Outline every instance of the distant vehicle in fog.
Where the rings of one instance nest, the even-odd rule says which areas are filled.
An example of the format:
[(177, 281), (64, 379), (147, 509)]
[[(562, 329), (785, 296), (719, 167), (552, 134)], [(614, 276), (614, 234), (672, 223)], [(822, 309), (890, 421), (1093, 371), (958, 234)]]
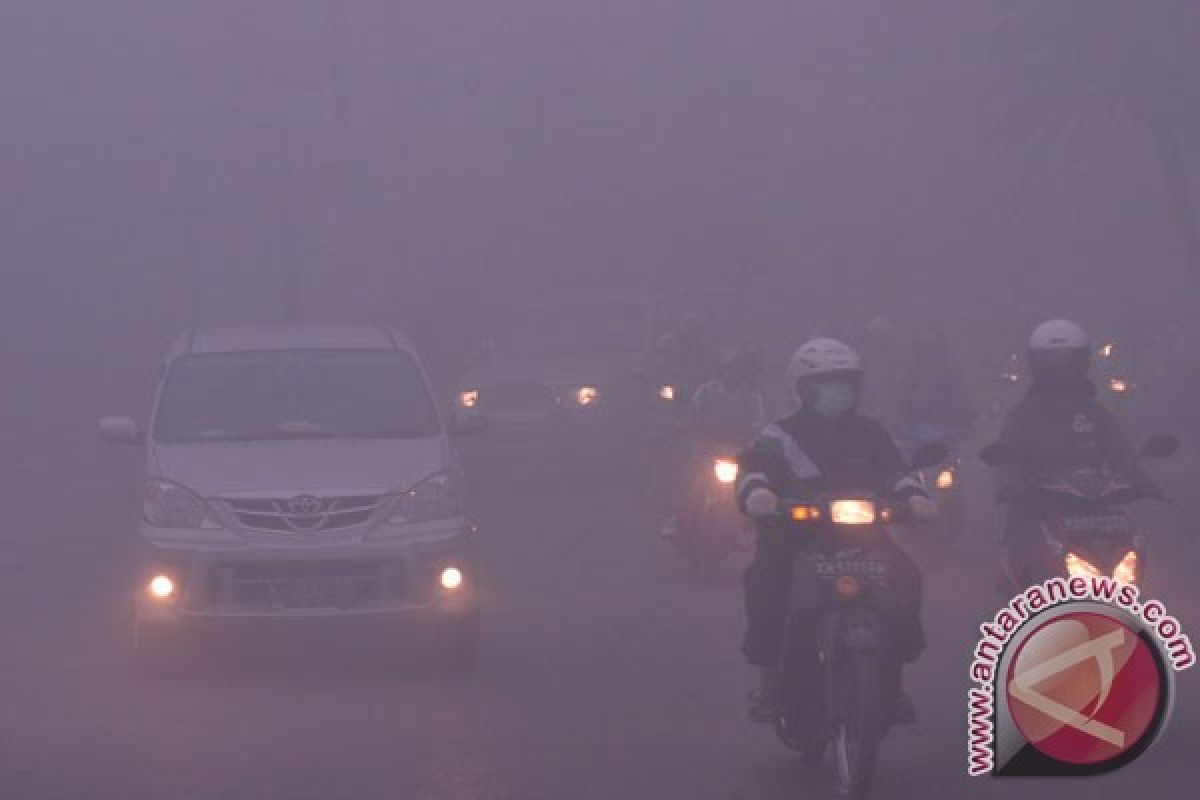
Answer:
[(170, 349), (146, 432), (130, 418), (104, 418), (100, 432), (109, 439), (142, 444), (145, 452), (144, 505), (140, 533), (146, 547), (136, 612), (136, 649), (143, 665), (154, 670), (176, 665), (190, 637), (204, 628), (322, 622), (338, 628), (359, 622), (379, 625), (375, 640), (395, 636), (395, 623), (408, 620), (430, 629), (437, 654), (448, 668), (472, 668), (478, 649), (479, 612), (472, 529), (465, 516), (459, 465), (425, 371), (407, 339), (393, 328), (365, 325), (230, 327), (200, 329), (181, 335)]
[(720, 340), (741, 333), (744, 312), (741, 295), (712, 291), (691, 291), (666, 298), (651, 296), (552, 299), (534, 303), (514, 314), (479, 349), (479, 363), (458, 378), (454, 401), (459, 421), (487, 420), (488, 433), (472, 443), (471, 456), (500, 457), (535, 455), (555, 463), (583, 461), (613, 465), (633, 481), (644, 477), (650, 431), (663, 414), (672, 414), (690, 395), (655, 371), (656, 346), (685, 309), (697, 310), (708, 320), (714, 348)]
[(525, 309), (502, 325), (496, 336), (485, 343), (482, 362), (459, 379), (455, 400), (457, 420), (466, 424), (486, 418), (489, 432), (478, 440), (479, 450), (494, 453), (521, 451), (613, 458), (627, 453), (658, 399), (656, 388), (651, 387), (643, 370), (654, 339), (655, 303), (640, 299), (546, 301)]

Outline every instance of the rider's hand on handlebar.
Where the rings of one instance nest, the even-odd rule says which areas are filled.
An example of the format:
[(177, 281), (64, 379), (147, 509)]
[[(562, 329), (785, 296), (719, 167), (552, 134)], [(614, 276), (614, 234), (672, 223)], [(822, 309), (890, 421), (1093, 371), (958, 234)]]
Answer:
[(748, 515), (752, 517), (764, 517), (776, 513), (779, 509), (779, 498), (774, 492), (762, 487), (753, 489), (746, 497), (745, 505)]

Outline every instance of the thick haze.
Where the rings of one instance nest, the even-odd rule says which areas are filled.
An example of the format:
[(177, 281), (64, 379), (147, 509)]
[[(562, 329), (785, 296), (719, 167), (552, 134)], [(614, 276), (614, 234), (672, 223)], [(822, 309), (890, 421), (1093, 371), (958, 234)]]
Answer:
[(906, 324), (931, 313), (949, 322), (967, 347), (1004, 349), (1038, 313), (1073, 313), (1098, 326), (1191, 308), (1194, 290), (1147, 132), (1135, 124), (1102, 115), (1088, 122), (1069, 158), (1039, 168), (1018, 193), (1037, 119), (1010, 119), (1039, 84), (1006, 73), (1001, 4), (930, 0), (918, 2), (674, 2), (225, 0), (189, 3), (123, 0), (8, 0), (0, 5), (0, 168), (4, 189), (0, 219), (6, 468), (21, 477), (5, 490), (24, 492), (50, 481), (84, 482), (97, 415), (143, 411), (159, 356), (173, 333), (195, 321), (282, 319), (293, 273), (300, 319), (390, 318), (427, 340), (530, 290), (638, 292), (682, 282), (749, 283), (771, 345), (791, 345), (823, 323), (888, 311)]

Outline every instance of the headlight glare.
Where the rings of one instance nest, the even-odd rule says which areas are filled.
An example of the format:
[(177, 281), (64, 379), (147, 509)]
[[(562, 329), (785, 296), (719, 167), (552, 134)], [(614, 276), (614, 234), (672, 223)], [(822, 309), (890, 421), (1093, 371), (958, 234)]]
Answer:
[(714, 475), (719, 483), (728, 484), (732, 483), (736, 480), (738, 472), (738, 466), (736, 462), (726, 459), (716, 459), (713, 464)]
[(1114, 569), (1113, 574), (1113, 578), (1126, 584), (1136, 584), (1138, 580), (1138, 555), (1136, 551), (1130, 550), (1124, 556)]
[(574, 398), (576, 403), (581, 406), (588, 406), (592, 405), (598, 400), (599, 394), (598, 389), (593, 386), (581, 386), (576, 389), (574, 393)]
[(954, 470), (950, 468), (940, 470), (936, 478), (936, 488), (943, 490), (947, 490), (953, 488), (955, 484), (955, 474)]
[(876, 511), (875, 504), (869, 500), (854, 499), (856, 500), (836, 500), (831, 505), (831, 518), (834, 523), (840, 525), (869, 525), (874, 524), (876, 517)]
[(1101, 572), (1095, 565), (1073, 552), (1068, 552), (1065, 557), (1065, 563), (1070, 577), (1101, 577)]
[(468, 389), (459, 393), (458, 400), (459, 406), (465, 409), (471, 409), (477, 406), (479, 398), (479, 389)]

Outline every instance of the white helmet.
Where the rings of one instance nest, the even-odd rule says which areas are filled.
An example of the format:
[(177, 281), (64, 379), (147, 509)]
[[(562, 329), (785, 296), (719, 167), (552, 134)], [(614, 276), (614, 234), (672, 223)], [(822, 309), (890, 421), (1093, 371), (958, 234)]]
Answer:
[(861, 358), (855, 350), (843, 342), (830, 338), (816, 338), (804, 344), (796, 350), (791, 359), (788, 369), (788, 376), (794, 386), (800, 380), (819, 375), (838, 373), (860, 374), (862, 370)]
[(1090, 337), (1080, 325), (1072, 321), (1064, 319), (1054, 319), (1040, 324), (1032, 333), (1029, 343), (1030, 350), (1046, 350), (1090, 348)]

